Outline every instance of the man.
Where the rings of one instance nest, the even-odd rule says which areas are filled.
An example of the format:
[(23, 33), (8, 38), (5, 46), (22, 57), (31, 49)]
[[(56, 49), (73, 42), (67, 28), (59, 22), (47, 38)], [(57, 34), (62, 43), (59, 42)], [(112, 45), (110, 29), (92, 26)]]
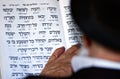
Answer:
[(120, 1), (118, 0), (75, 0), (71, 0), (71, 9), (73, 18), (77, 24), (80, 28), (84, 35), (83, 36), (83, 47), (82, 45), (81, 49), (79, 45), (75, 45), (70, 48), (69, 48), (66, 52), (64, 47), (58, 48), (53, 54), (45, 67), (40, 75), (41, 76), (30, 76), (25, 79), (120, 79), (120, 11), (119, 13), (120, 7)]

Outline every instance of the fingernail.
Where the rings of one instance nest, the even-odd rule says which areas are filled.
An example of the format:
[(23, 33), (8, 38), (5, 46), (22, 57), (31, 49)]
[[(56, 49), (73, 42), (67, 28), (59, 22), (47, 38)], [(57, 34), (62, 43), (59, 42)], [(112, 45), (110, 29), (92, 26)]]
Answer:
[(73, 46), (81, 47), (81, 44), (79, 43), (74, 45)]
[(59, 48), (57, 48), (61, 51), (65, 50), (65, 47), (63, 46)]
[(65, 48), (64, 46), (57, 49), (59, 50), (57, 51), (58, 55), (57, 57), (59, 57), (63, 52), (64, 54)]

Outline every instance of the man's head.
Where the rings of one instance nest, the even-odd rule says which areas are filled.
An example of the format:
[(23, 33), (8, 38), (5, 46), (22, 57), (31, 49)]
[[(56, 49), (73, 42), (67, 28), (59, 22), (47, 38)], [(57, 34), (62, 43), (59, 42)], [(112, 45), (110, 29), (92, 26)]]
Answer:
[(106, 0), (71, 0), (71, 9), (72, 15), (75, 21), (80, 28), (87, 37), (92, 40), (106, 47), (107, 48), (117, 51), (120, 51), (120, 10), (119, 12), (120, 8), (120, 1), (118, 0), (108, 0), (110, 1)]

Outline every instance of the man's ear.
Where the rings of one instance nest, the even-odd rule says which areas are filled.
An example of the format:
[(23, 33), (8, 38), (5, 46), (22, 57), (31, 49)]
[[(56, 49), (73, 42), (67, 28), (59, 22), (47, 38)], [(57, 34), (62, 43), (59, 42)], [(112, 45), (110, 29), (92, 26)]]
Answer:
[(90, 47), (92, 42), (91, 39), (90, 40), (87, 36), (83, 35), (83, 43), (86, 48), (89, 48)]

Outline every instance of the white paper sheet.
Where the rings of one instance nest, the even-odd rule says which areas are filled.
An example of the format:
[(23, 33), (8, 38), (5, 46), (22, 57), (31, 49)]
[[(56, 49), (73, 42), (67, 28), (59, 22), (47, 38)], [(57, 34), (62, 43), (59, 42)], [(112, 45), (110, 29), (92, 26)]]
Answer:
[(0, 19), (1, 17), (0, 23), (1, 27), (0, 25), (1, 32), (0, 33), (1, 38), (0, 41), (1, 59), (2, 71), (1, 69), (2, 79), (23, 79), (21, 78), (31, 74), (35, 75), (39, 75), (41, 71), (44, 67), (45, 65), (52, 53), (55, 49), (64, 45), (64, 38), (62, 29), (62, 25), (60, 19), (59, 4), (57, 0), (1, 0), (0, 3)]
[(57, 0), (1, 0), (0, 3), (0, 31), (0, 37), (1, 35), (0, 44), (0, 59), (1, 69), (2, 79), (24, 79), (22, 78), (28, 75), (39, 75), (42, 70), (47, 62), (49, 58), (55, 49), (62, 46), (69, 47), (74, 44), (81, 41), (79, 41), (79, 40), (81, 36), (80, 32), (77, 29), (77, 27), (73, 28), (75, 27), (72, 24), (72, 20), (70, 16), (69, 7), (69, 0), (64, 1), (66, 0), (61, 1)]

